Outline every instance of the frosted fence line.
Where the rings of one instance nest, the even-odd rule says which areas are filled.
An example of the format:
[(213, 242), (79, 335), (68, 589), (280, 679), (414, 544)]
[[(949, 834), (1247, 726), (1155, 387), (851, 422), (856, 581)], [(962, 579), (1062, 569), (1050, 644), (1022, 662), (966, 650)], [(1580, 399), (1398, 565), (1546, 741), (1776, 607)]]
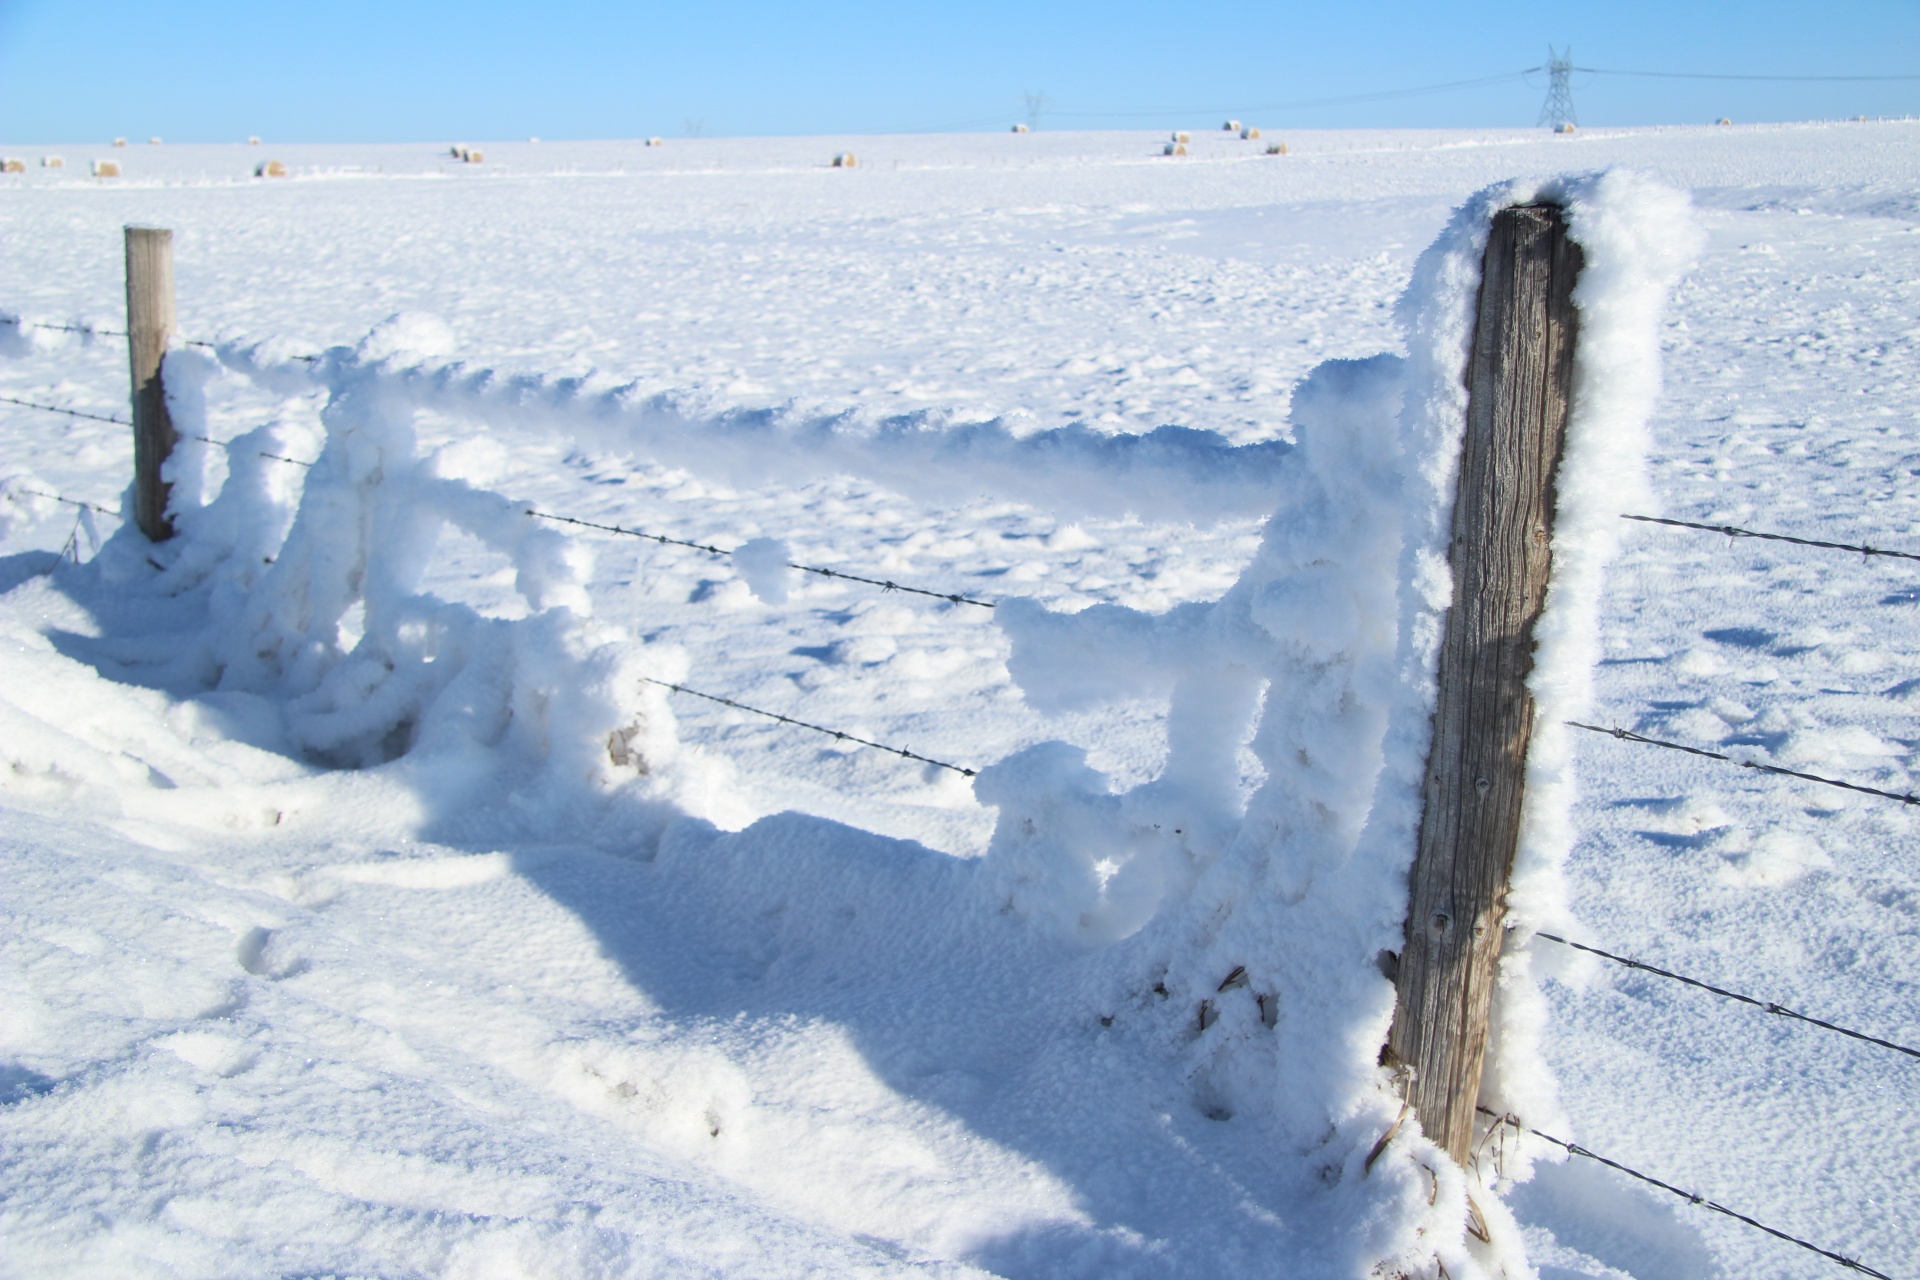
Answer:
[(1298, 468), (1283, 440), (1236, 446), (1216, 432), (1167, 425), (1141, 435), (1108, 435), (1078, 424), (1019, 436), (997, 422), (948, 426), (930, 415), (870, 424), (846, 415), (810, 418), (779, 410), (740, 410), (707, 417), (688, 415), (670, 395), (643, 396), (628, 387), (605, 387), (583, 379), (500, 373), (447, 359), (452, 338), (429, 317), (411, 317), (407, 341), (423, 344), (372, 353), (335, 347), (316, 361), (304, 361), (282, 344), (218, 343), (219, 358), (231, 368), (271, 388), (291, 394), (333, 384), (340, 377), (376, 378), (391, 397), (417, 407), (514, 428), (566, 435), (599, 448), (639, 453), (714, 479), (743, 485), (804, 482), (839, 475), (857, 475), (929, 503), (953, 504), (987, 492), (1066, 514), (1206, 523), (1270, 514)]
[[(220, 495), (204, 505), (195, 485), (202, 448), (185, 446), (173, 465), (182, 536), (162, 549), (160, 581), (142, 566), (149, 544), (123, 531), (94, 563), (124, 590), (200, 594), (208, 620), (192, 640), (127, 641), (116, 661), (261, 699), (300, 751), (460, 776), (473, 789), (509, 778), (525, 809), (573, 827), (583, 794), (638, 817), (619, 831), (627, 847), (648, 848), (668, 811), (693, 811), (704, 765), (680, 752), (662, 690), (639, 679), (681, 680), (685, 657), (598, 626), (587, 614), (583, 549), (417, 455), (411, 416), (423, 408), (576, 437), (745, 482), (854, 473), (936, 502), (988, 489), (1056, 510), (1196, 521), (1279, 512), (1238, 582), (1220, 598), (1155, 615), (1107, 605), (1066, 616), (1016, 598), (995, 611), (1012, 642), (1011, 676), (1037, 708), (1071, 708), (1153, 689), (1169, 700), (1167, 764), (1158, 779), (1122, 792), (1071, 743), (1042, 743), (982, 769), (975, 794), (1000, 812), (988, 850), (954, 884), (1102, 957), (1081, 971), (1079, 1000), (1160, 1060), (1201, 1109), (1251, 1125), (1263, 1150), (1294, 1153), (1273, 1192), (1313, 1234), (1299, 1241), (1304, 1274), (1364, 1275), (1382, 1269), (1478, 1278), (1527, 1272), (1519, 1230), (1498, 1200), (1477, 1196), (1491, 1240), (1467, 1233), (1469, 1178), (1407, 1122), (1376, 1161), (1369, 1154), (1401, 1110), (1379, 1060), (1394, 1001), (1378, 957), (1401, 946), (1441, 630), (1452, 591), (1446, 551), (1465, 409), (1463, 382), (1487, 223), (1500, 206), (1560, 202), (1587, 261), (1575, 298), (1581, 325), (1551, 584), (1530, 685), (1539, 709), (1484, 1104), (1564, 1131), (1551, 1076), (1537, 1049), (1545, 1007), (1533, 980), (1535, 930), (1579, 937), (1560, 882), (1573, 780), (1567, 730), (1588, 703), (1600, 574), (1620, 532), (1619, 501), (1644, 492), (1645, 421), (1658, 385), (1657, 316), (1696, 239), (1684, 197), (1628, 173), (1496, 186), (1471, 199), (1421, 260), (1399, 311), (1410, 354), (1322, 364), (1293, 397), (1297, 443), (1233, 447), (1218, 435), (1170, 428), (1133, 438), (1068, 428), (1018, 439), (993, 423), (943, 430), (930, 418), (881, 425), (746, 412), (693, 423), (669, 402), (571, 380), (508, 377), (447, 362), (451, 336), (435, 320), (402, 316), (313, 362), (273, 344), (219, 346), (226, 367), (288, 394), (327, 390), (325, 447), (303, 481), (241, 447)], [(531, 616), (506, 623), (419, 592), (420, 577), (442, 523), (462, 528), (515, 561)], [(169, 355), (166, 375), (181, 431), (208, 435), (197, 395), (214, 362), (192, 350)], [(1266, 777), (1243, 805), (1235, 757), (1248, 737)], [(241, 442), (292, 454), (271, 425)]]

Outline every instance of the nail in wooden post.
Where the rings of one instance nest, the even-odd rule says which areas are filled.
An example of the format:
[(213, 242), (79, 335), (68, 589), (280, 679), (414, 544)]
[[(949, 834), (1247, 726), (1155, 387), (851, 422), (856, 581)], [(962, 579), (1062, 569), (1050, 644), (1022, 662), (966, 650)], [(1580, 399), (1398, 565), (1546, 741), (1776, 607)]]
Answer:
[(1450, 553), (1455, 588), (1439, 662), (1437, 702), (1388, 1055), (1413, 1069), (1407, 1099), (1427, 1136), (1465, 1166), (1472, 1138), (1509, 880), (1519, 833), (1525, 765), (1535, 706), (1526, 685), (1533, 661), (1533, 629), (1544, 603), (1550, 564), (1554, 487), (1569, 412), (1576, 320), (1571, 294), (1583, 260), (1556, 206), (1536, 205), (1505, 209), (1494, 217), (1486, 249), (1477, 323), (1468, 372), (1469, 402)]
[(167, 408), (161, 368), (176, 323), (171, 230), (128, 225), (125, 229), (126, 284), (135, 462), (134, 512), (137, 525), (150, 541), (161, 542), (173, 536), (174, 530), (167, 512), (171, 486), (162, 478), (162, 468), (178, 440)]

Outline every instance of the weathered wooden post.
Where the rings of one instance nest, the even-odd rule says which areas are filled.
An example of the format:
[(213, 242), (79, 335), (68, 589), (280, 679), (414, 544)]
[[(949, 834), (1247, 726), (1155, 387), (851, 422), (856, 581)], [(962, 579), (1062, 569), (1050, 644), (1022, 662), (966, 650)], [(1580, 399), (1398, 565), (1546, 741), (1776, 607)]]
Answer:
[(1389, 1050), (1390, 1058), (1411, 1069), (1407, 1099), (1426, 1134), (1463, 1166), (1468, 1160), (1484, 1058), (1508, 883), (1519, 834), (1525, 765), (1535, 705), (1525, 684), (1532, 668), (1533, 628), (1545, 602), (1557, 471), (1569, 412), (1576, 320), (1571, 294), (1583, 261), (1557, 206), (1531, 205), (1505, 209), (1494, 218), (1487, 243), (1476, 330), (1467, 373), (1469, 400), (1450, 551), (1455, 590), (1439, 661), (1437, 702)]
[(174, 530), (167, 512), (171, 486), (162, 478), (162, 468), (178, 439), (168, 412), (161, 368), (176, 323), (171, 230), (128, 225), (125, 229), (125, 263), (135, 462), (134, 511), (137, 527), (154, 543), (173, 537)]

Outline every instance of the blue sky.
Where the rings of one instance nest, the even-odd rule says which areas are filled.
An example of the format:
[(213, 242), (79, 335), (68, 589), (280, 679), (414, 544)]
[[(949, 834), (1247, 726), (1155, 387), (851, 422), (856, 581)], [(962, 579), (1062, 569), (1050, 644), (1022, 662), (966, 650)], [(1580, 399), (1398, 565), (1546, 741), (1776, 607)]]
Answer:
[[(948, 5), (841, 0), (802, 5), (736, 0), (687, 5), (551, 0), (538, 5), (487, 0), (335, 0), (327, 4), (224, 0), (160, 5), (113, 0), (0, 0), (0, 140), (56, 142), (161, 135), (172, 141), (399, 141), (709, 134), (780, 134), (1001, 128), (1024, 115), (1023, 92), (1045, 92), (1042, 128), (1206, 126), (1229, 112), (1275, 127), (1533, 125), (1545, 92), (1542, 76), (1420, 96), (1316, 106), (1284, 104), (1502, 75), (1543, 62), (1548, 45), (1571, 45), (1576, 63), (1595, 68), (1760, 75), (1920, 75), (1920, 3), (1915, 0), (1766, 0), (1740, 5), (1683, 0), (1580, 4), (1248, 0), (1184, 6), (1128, 0)], [(1920, 84), (1668, 80), (1582, 74), (1575, 82), (1581, 123), (1600, 125), (1920, 114)]]

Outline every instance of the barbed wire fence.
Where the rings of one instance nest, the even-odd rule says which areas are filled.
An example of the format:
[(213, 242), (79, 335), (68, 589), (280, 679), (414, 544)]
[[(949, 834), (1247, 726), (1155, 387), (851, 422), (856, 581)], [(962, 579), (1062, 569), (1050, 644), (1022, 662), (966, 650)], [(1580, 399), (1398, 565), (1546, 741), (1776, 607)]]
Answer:
[[(1592, 1160), (1627, 1176), (1876, 1280), (1894, 1280), (1885, 1272), (1580, 1145), (1528, 1125), (1519, 1116), (1478, 1108), (1491, 1121), (1484, 1142), (1505, 1131), (1527, 1134), (1577, 1157)], [(1660, 979), (1919, 1061), (1920, 1049), (1585, 942), (1542, 931), (1530, 936)], [(1568, 721), (1569, 726), (1624, 742), (1716, 760), (1739, 768), (1868, 795), (1909, 806), (1920, 805), (1920, 795), (1795, 770), (1763, 760), (1745, 759), (1704, 747), (1651, 737), (1625, 728)], [(645, 683), (801, 730), (969, 778), (978, 770), (674, 682), (641, 676)], [(1635, 513), (1619, 513), (1623, 520), (1719, 535), (1731, 540), (1754, 539), (1875, 558), (1920, 561), (1919, 552)], [(709, 543), (527, 506), (524, 513), (530, 518), (727, 558), (737, 552)], [(786, 569), (943, 602), (992, 609), (996, 603), (960, 593), (903, 584), (882, 576), (788, 561)], [(12, 490), (76, 507), (78, 516), (59, 557), (77, 556), (81, 522), (94, 513), (123, 518), (119, 508), (16, 484)], [(121, 426), (131, 425), (128, 419), (0, 394), (1, 404)], [(103, 327), (35, 322), (0, 316), (0, 324), (100, 337), (126, 338), (126, 332)], [(305, 468), (314, 462), (257, 449), (260, 456)], [(195, 434), (185, 437), (231, 451), (236, 442)], [(217, 350), (217, 344), (189, 339), (186, 345)], [(292, 358), (315, 363), (324, 357), (304, 354)], [(1221, 986), (1232, 985), (1239, 970)]]

